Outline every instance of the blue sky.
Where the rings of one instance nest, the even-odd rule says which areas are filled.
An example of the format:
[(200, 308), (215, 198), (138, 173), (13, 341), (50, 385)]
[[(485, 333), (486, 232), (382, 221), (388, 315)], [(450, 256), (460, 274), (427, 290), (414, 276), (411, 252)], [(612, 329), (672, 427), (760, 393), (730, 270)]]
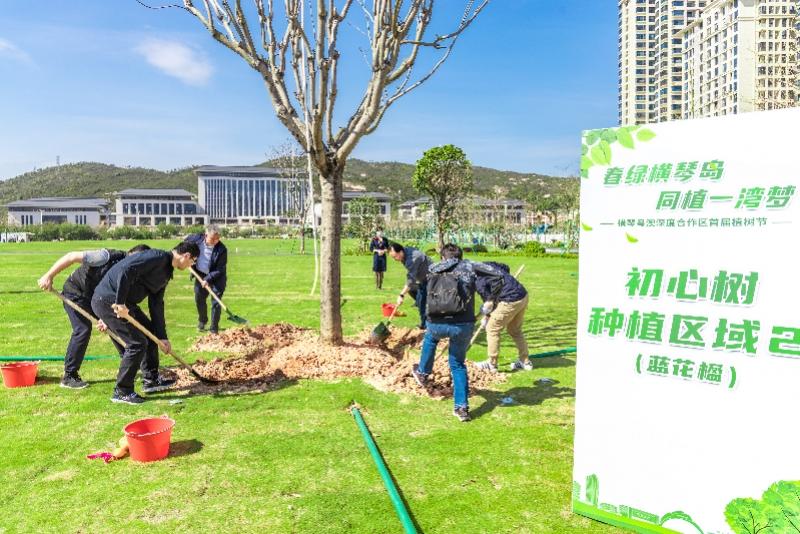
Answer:
[[(256, 164), (288, 136), (274, 115), (261, 79), (239, 58), (215, 42), (192, 16), (180, 9), (147, 10), (132, 0), (98, 0), (35, 2), (0, 0), (4, 15), (0, 20), (0, 180), (55, 163), (58, 155), (62, 162), (94, 161), (167, 170), (194, 164), (243, 165)], [(616, 3), (605, 0), (495, 0), (461, 39), (448, 63), (429, 82), (394, 105), (376, 133), (363, 139), (353, 156), (374, 161), (392, 160), (413, 163), (429, 147), (452, 142), (465, 150), (473, 164), (517, 171), (563, 175), (576, 172), (580, 130), (616, 124)], [(363, 89), (359, 34), (349, 27), (342, 42), (343, 68), (340, 111), (343, 115)], [(439, 24), (459, 17), (452, 8), (462, 1), (444, 0)]]

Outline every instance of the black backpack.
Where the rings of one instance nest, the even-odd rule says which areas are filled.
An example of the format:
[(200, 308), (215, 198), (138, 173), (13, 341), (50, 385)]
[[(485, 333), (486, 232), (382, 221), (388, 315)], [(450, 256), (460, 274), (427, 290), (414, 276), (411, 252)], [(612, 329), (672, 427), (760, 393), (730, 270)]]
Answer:
[(427, 315), (431, 317), (442, 317), (455, 315), (466, 312), (470, 303), (470, 296), (464, 281), (452, 270), (429, 274), (427, 290)]

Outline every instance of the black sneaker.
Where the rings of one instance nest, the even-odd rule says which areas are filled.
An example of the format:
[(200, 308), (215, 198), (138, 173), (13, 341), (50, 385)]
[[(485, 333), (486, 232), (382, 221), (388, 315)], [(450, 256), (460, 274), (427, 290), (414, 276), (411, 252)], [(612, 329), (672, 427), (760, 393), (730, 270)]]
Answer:
[(419, 371), (419, 364), (413, 364), (412, 369), (412, 375), (419, 385), (424, 388), (426, 387), (427, 375)]
[(199, 322), (197, 328), (199, 332), (201, 332), (205, 331), (206, 327), (206, 323), (204, 322)]
[(143, 380), (143, 393), (150, 394), (160, 392), (172, 388), (176, 384), (176, 380), (171, 379), (167, 379), (159, 375), (158, 378), (154, 380)]
[(470, 421), (469, 409), (466, 407), (458, 407), (453, 410), (453, 415), (458, 418), (462, 422), (466, 422)]
[(141, 404), (145, 402), (145, 399), (137, 394), (136, 392), (132, 392), (128, 394), (123, 394), (115, 392), (111, 399), (112, 403), (122, 403), (126, 404), (135, 405)]
[(219, 332), (219, 331), (218, 327), (214, 327), (212, 326), (209, 330), (210, 333), (213, 334), (218, 334)]
[(64, 388), (75, 389), (82, 389), (87, 388), (89, 384), (81, 379), (81, 377), (77, 373), (69, 375), (64, 375), (61, 381), (60, 386)]

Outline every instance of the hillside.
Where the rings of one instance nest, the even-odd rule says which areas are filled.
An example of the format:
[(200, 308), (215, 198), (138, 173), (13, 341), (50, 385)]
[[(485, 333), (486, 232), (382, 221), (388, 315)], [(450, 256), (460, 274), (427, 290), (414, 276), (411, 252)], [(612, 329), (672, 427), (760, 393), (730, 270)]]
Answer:
[(181, 188), (197, 193), (197, 179), (190, 168), (166, 172), (138, 167), (126, 168), (96, 162), (82, 162), (46, 168), (26, 173), (4, 181), (0, 181), (0, 207), (12, 201), (36, 197), (107, 197), (111, 193), (128, 188)]
[[(0, 182), (0, 207), (14, 200), (46, 196), (105, 197), (113, 192), (128, 188), (181, 188), (197, 193), (197, 181), (191, 167), (167, 172), (143, 168), (124, 168), (102, 163), (82, 162), (37, 170)], [(525, 199), (532, 195), (540, 197), (547, 194), (557, 194), (567, 188), (574, 187), (578, 180), (573, 179), (495, 170), (482, 167), (474, 167), (474, 174), (477, 193), (486, 195)], [(401, 202), (418, 196), (411, 186), (411, 177), (414, 165), (395, 162), (369, 162), (352, 158), (348, 163), (345, 175), (346, 187), (384, 192)]]

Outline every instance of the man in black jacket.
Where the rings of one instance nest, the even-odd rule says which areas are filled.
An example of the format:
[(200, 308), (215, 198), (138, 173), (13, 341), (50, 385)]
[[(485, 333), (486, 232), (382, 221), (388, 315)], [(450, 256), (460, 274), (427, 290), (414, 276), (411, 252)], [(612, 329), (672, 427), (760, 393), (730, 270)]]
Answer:
[[(41, 289), (48, 291), (52, 289), (54, 277), (70, 266), (80, 263), (80, 267), (71, 273), (64, 283), (62, 295), (92, 315), (91, 300), (97, 285), (110, 268), (127, 256), (124, 251), (109, 249), (98, 249), (100, 250), (71, 252), (63, 256), (39, 279), (38, 284)], [(72, 332), (65, 355), (64, 372), (61, 382), (61, 387), (73, 389), (83, 389), (89, 384), (82, 380), (79, 373), (91, 336), (91, 322), (65, 303), (63, 306), (72, 326)], [(149, 250), (149, 246), (142, 244), (132, 248), (126, 253), (128, 255)], [(102, 329), (106, 326), (101, 322), (98, 328)]]
[(402, 303), (406, 294), (411, 294), (414, 299), (420, 315), (420, 329), (426, 329), (426, 307), (428, 270), (432, 264), (432, 260), (423, 252), (413, 247), (407, 246), (405, 247), (396, 242), (389, 245), (388, 253), (395, 260), (403, 264), (407, 271), (406, 284), (400, 292), (396, 303), (399, 307)]
[[(171, 346), (167, 336), (164, 312), (164, 295), (167, 284), (172, 277), (174, 269), (185, 270), (193, 264), (199, 255), (199, 249), (195, 243), (182, 242), (170, 251), (152, 250), (131, 256), (121, 261), (109, 270), (96, 289), (91, 304), (96, 315), (128, 345), (123, 351), (112, 402), (131, 404), (139, 404), (145, 401), (134, 390), (134, 381), (142, 360), (146, 360), (146, 369), (143, 373), (143, 391), (148, 394), (162, 391), (174, 385), (174, 381), (160, 376), (158, 372), (158, 348), (141, 332), (125, 319), (132, 317), (153, 333), (169, 350)], [(147, 297), (150, 316), (149, 319), (138, 306)]]
[(492, 290), (488, 293), (489, 302), (497, 299), (503, 287), (503, 273), (490, 265), (462, 259), (462, 250), (454, 244), (446, 244), (442, 250), (442, 261), (430, 267), (428, 278), (427, 319), (428, 323), (423, 343), (419, 365), (413, 365), (412, 375), (423, 388), (426, 384), (427, 378), (433, 370), (434, 359), (438, 342), (443, 339), (449, 339), (449, 364), (452, 377), (454, 401), (453, 415), (463, 422), (470, 421), (468, 401), (468, 377), (465, 360), (475, 322), (474, 299), (476, 288), (476, 277), (481, 276), (486, 278)]
[[(209, 291), (213, 291), (220, 299), (225, 290), (227, 281), (227, 249), (220, 239), (219, 228), (215, 225), (208, 225), (204, 234), (194, 234), (187, 237), (185, 241), (197, 244), (199, 248), (199, 256), (195, 267), (202, 280), (195, 279), (195, 301), (198, 313), (198, 331), (204, 331), (208, 322), (207, 301)], [(215, 335), (218, 331), (222, 308), (215, 299), (211, 299), (211, 319), (209, 331)]]

